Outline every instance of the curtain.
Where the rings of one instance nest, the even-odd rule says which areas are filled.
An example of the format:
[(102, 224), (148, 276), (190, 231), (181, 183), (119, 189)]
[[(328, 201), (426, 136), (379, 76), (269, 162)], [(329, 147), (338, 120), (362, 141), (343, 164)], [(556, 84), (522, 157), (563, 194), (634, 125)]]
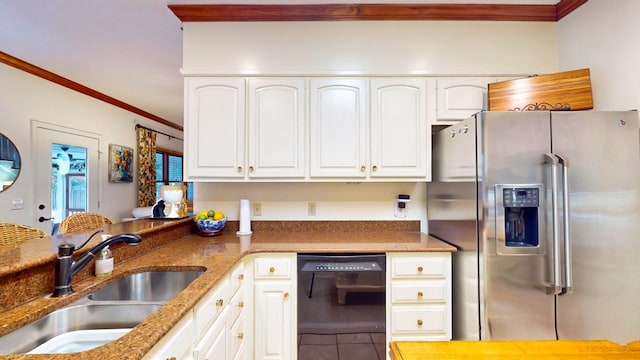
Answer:
[(155, 160), (156, 146), (156, 139), (157, 133), (141, 127), (137, 127), (138, 153), (138, 207), (144, 207), (153, 206), (156, 201), (156, 164)]

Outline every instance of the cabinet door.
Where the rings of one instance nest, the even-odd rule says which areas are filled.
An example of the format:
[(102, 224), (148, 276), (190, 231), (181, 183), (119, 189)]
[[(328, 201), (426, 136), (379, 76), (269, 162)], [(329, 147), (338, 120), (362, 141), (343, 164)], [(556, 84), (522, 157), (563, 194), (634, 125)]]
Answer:
[(496, 81), (494, 77), (480, 77), (476, 78), (445, 78), (437, 79), (437, 116), (436, 123), (444, 122), (445, 123), (453, 121), (465, 119), (478, 112), (487, 109), (487, 93), (488, 83)]
[(167, 359), (171, 358), (176, 359), (188, 359), (191, 355), (193, 348), (193, 340), (195, 337), (195, 325), (193, 319), (193, 314), (190, 313), (184, 317), (145, 355), (143, 359)]
[(403, 79), (381, 78), (371, 80), (371, 158), (370, 171), (371, 177), (416, 177), (424, 179), (429, 175), (430, 163), (430, 151), (426, 112), (426, 79)]
[(245, 161), (245, 79), (213, 78), (204, 78), (186, 78), (185, 83), (186, 93), (185, 106), (186, 115), (185, 124), (185, 148), (184, 155), (186, 163), (185, 180), (189, 181), (212, 177), (225, 178), (243, 178), (245, 173), (244, 165)]
[(306, 102), (305, 85), (305, 79), (249, 79), (249, 153), (248, 174), (249, 178), (272, 177), (296, 177), (303, 178), (305, 174), (305, 153), (306, 113), (305, 106)]
[(196, 346), (194, 350), (194, 356), (195, 360), (231, 360), (233, 355), (229, 339), (229, 321), (230, 311), (227, 307), (206, 332), (204, 336)]
[(368, 116), (366, 108), (366, 81), (362, 79), (311, 79), (310, 87), (310, 176), (316, 178), (320, 177), (365, 178), (367, 174), (367, 137), (367, 122)]
[(255, 359), (268, 359), (272, 360), (279, 359), (288, 359), (295, 358), (296, 350), (296, 338), (294, 322), (295, 318), (293, 313), (295, 301), (291, 281), (268, 281), (264, 280), (255, 282)]

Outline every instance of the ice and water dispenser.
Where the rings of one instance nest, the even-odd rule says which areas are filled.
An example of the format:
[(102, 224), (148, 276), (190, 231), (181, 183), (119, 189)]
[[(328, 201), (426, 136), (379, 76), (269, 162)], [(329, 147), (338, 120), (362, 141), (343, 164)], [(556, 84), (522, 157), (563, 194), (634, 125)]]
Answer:
[(540, 252), (541, 248), (540, 219), (542, 213), (540, 200), (542, 185), (503, 185), (496, 185), (496, 218), (497, 250), (498, 254), (536, 254)]

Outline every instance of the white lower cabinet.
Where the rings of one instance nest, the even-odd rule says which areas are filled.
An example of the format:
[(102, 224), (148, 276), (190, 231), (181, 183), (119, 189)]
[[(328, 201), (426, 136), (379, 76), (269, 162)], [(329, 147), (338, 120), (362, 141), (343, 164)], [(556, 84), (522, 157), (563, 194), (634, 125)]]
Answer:
[(244, 263), (241, 262), (219, 281), (196, 305), (168, 334), (145, 355), (144, 359), (164, 360), (168, 359), (177, 360), (183, 359), (208, 360), (238, 360), (242, 358), (244, 320)]
[(232, 351), (228, 343), (229, 333), (229, 326), (230, 310), (226, 306), (217, 319), (208, 329), (202, 338), (197, 344), (194, 349), (194, 360), (207, 360), (219, 359), (221, 360), (232, 359), (231, 355)]
[[(144, 359), (249, 360), (297, 360), (297, 253), (270, 253), (250, 255), (217, 283), (215, 287), (146, 355)], [(451, 312), (451, 254), (447, 252), (407, 253), (394, 252), (387, 253), (386, 326), (386, 341), (415, 341), (450, 340), (452, 335)]]
[(192, 314), (191, 312), (184, 317), (146, 354), (143, 359), (163, 360), (167, 359), (176, 360), (184, 360), (193, 359), (193, 340), (196, 333)]
[(387, 253), (387, 260), (387, 342), (394, 341), (409, 341), (450, 340), (452, 335), (451, 278), (451, 254), (447, 252), (431, 252), (429, 253)]
[(254, 355), (250, 359), (268, 359), (272, 360), (279, 359), (297, 359), (297, 318), (296, 314), (297, 308), (297, 278), (296, 269), (297, 259), (295, 253), (275, 253), (266, 255), (256, 255), (252, 263), (254, 267), (253, 272), (253, 306), (254, 326), (253, 333)]

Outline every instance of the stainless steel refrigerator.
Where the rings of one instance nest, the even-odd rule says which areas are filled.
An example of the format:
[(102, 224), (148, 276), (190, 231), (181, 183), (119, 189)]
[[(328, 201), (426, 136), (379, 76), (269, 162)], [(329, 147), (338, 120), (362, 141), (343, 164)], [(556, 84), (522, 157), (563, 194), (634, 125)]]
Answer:
[(427, 184), (429, 233), (456, 246), (459, 251), (453, 255), (453, 339), (607, 339), (623, 344), (640, 339), (640, 168), (639, 121), (637, 111), (613, 112), (580, 111), (570, 112), (533, 111), (529, 112), (483, 112), (433, 134), (433, 182)]

